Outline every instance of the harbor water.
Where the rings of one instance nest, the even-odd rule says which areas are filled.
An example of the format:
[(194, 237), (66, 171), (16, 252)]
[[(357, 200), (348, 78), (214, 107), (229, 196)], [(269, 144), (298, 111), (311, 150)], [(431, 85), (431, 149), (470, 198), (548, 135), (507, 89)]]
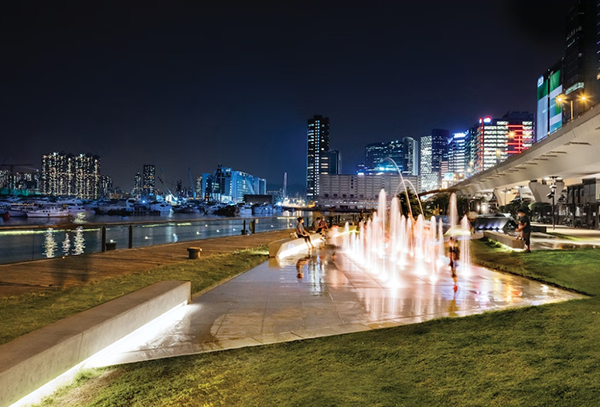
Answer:
[[(82, 216), (69, 222), (57, 223), (57, 219), (28, 220), (24, 219), (12, 219), (0, 226), (0, 264), (98, 252), (102, 251), (102, 227), (106, 228), (106, 243), (115, 243), (118, 250), (128, 248), (130, 241), (130, 226), (132, 230), (132, 247), (149, 246), (242, 234), (243, 229), (250, 231), (250, 220), (256, 220), (255, 233), (295, 228), (297, 214), (286, 216), (272, 216), (240, 218), (209, 217), (189, 214), (172, 214), (168, 217), (128, 216), (130, 217)], [(312, 214), (306, 214), (307, 224), (312, 224)]]

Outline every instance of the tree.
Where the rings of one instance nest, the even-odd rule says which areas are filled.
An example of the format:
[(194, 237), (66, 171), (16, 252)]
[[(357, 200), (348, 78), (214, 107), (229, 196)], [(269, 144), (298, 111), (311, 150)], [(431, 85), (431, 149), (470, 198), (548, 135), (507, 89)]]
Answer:
[(409, 204), (410, 202), (410, 208), (412, 208), (412, 213), (415, 218), (421, 213), (421, 208), (420, 204), (419, 197), (409, 189), (408, 187), (406, 191), (409, 197), (409, 203), (407, 201), (407, 195), (404, 191), (398, 194), (399, 202), (402, 213), (406, 216), (410, 216), (411, 211), (409, 208)]

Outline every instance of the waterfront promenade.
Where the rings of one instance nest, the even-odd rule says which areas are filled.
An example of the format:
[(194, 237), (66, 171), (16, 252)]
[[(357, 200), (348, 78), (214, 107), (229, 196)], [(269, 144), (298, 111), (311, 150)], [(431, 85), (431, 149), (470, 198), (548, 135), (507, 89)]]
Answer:
[(187, 247), (202, 247), (202, 257), (231, 252), (265, 245), (274, 240), (289, 236), (289, 230), (264, 232), (246, 236), (231, 236), (136, 248), (73, 256), (0, 265), (0, 297), (12, 296), (26, 293), (50, 290), (77, 285), (93, 280), (149, 270), (155, 267), (186, 261), (188, 256)]

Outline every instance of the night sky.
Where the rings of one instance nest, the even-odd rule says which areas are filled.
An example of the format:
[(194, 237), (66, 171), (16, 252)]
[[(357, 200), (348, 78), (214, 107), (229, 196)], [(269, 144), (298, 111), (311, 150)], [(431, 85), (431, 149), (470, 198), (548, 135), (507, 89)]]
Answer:
[(223, 164), (267, 179), (271, 187), (282, 183), (283, 171), (289, 172), (289, 184), (305, 184), (306, 122), (313, 114), (323, 114), (331, 119), (331, 148), (341, 150), (344, 172), (353, 172), (356, 164), (363, 160), (364, 144), (426, 134), (433, 128), (463, 131), (483, 115), (499, 116), (510, 110), (535, 111), (536, 79), (562, 56), (564, 47), (564, 20), (569, 1), (539, 0), (491, 1), (307, 1), (253, 2), (153, 1), (77, 1), (73, 2), (12, 0), (0, 2), (0, 162), (31, 163), (39, 169), (43, 152), (92, 152), (102, 158), (102, 173), (113, 177), (116, 186), (132, 188), (134, 175), (146, 162), (164, 168), (164, 177), (170, 187), (179, 177), (188, 186), (188, 166), (196, 176)]

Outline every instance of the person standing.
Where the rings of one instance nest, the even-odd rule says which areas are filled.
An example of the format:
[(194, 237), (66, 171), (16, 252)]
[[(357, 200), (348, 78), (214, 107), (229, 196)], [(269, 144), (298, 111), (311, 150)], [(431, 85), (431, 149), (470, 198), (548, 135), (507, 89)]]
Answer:
[(303, 224), (304, 222), (304, 218), (302, 217), (298, 217), (300, 218), (297, 218), (298, 223), (297, 223), (295, 231), (298, 238), (303, 238), (305, 241), (309, 249), (313, 249), (315, 248), (311, 241), (310, 235), (305, 229)]
[(459, 250), (456, 244), (454, 237), (451, 236), (449, 240), (448, 255), (450, 261), (449, 264), (451, 271), (452, 278), (454, 282), (453, 290), (456, 292), (458, 288), (457, 281), (457, 275), (456, 270), (457, 262), (459, 258)]
[(531, 225), (529, 216), (526, 213), (524, 209), (519, 209), (518, 214), (520, 216), (519, 223), (518, 231), (522, 233), (522, 237), (525, 243), (526, 248), (525, 249), (525, 253), (531, 253), (530, 245), (531, 245), (530, 238), (531, 240)]

